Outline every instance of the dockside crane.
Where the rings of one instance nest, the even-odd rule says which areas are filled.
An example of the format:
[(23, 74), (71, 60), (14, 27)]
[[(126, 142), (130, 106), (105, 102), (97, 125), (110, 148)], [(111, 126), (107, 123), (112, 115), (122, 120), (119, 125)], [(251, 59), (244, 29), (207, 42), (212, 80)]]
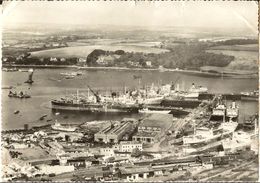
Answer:
[(96, 97), (98, 104), (101, 100), (101, 99), (99, 95), (95, 92), (94, 92), (90, 86), (88, 85), (87, 85), (90, 90), (94, 95)]

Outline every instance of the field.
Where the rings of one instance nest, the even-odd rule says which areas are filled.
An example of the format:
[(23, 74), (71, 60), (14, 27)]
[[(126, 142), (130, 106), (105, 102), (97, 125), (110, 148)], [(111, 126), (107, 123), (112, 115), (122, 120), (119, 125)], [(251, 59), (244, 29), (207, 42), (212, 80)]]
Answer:
[(62, 57), (66, 58), (71, 57), (87, 57), (92, 51), (96, 49), (100, 49), (104, 50), (109, 51), (123, 50), (127, 52), (136, 52), (151, 53), (155, 53), (157, 54), (163, 52), (167, 52), (168, 50), (158, 48), (154, 48), (145, 46), (123, 45), (90, 45), (85, 46), (81, 45), (83, 46), (77, 46), (61, 48), (46, 50), (41, 51), (31, 52), (32, 56), (39, 57)]
[(210, 52), (218, 54), (223, 54), (233, 56), (235, 57), (234, 61), (233, 61), (225, 68), (229, 69), (248, 70), (257, 70), (258, 68), (258, 52), (252, 50), (258, 49), (258, 45), (253, 44), (251, 45), (245, 45), (225, 46), (221, 46), (215, 47), (210, 50), (207, 51)]
[(212, 47), (211, 50), (225, 50), (240, 51), (253, 51), (258, 52), (259, 47), (258, 46), (257, 44), (248, 44), (246, 45), (225, 45)]

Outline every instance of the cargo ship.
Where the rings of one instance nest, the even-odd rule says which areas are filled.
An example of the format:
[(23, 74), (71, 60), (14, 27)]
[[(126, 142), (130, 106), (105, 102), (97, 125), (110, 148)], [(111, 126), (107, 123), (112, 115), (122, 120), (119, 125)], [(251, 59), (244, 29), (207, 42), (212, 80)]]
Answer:
[(54, 110), (65, 110), (78, 111), (99, 112), (105, 112), (132, 113), (138, 113), (139, 108), (140, 110), (140, 105), (134, 102), (131, 102), (127, 103), (124, 101), (118, 101), (115, 96), (107, 97), (104, 98), (95, 92), (89, 87), (89, 90), (95, 95), (89, 96), (90, 95), (86, 96), (80, 97), (77, 91), (77, 96), (72, 97), (68, 98), (62, 98), (58, 100), (52, 100), (51, 103), (51, 108)]
[(250, 92), (241, 92), (241, 100), (250, 101), (257, 101), (259, 98), (259, 92), (257, 89), (256, 91)]

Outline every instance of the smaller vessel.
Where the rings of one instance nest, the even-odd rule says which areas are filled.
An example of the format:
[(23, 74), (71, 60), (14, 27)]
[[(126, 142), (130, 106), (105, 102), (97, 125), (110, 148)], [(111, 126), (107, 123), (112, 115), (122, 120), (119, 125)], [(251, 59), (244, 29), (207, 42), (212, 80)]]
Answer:
[(29, 69), (28, 71), (29, 73), (28, 78), (29, 79), (24, 82), (25, 83), (31, 84), (35, 81), (32, 80), (34, 70), (33, 69)]
[(72, 79), (76, 76), (72, 75), (69, 75), (65, 76), (65, 79)]
[(56, 119), (54, 126), (53, 124), (51, 127), (53, 130), (63, 131), (70, 132), (74, 132), (76, 129), (76, 127), (67, 126), (63, 126), (59, 123), (58, 123)]
[(12, 89), (16, 87), (13, 86), (2, 86), (1, 89)]
[(38, 119), (43, 120), (46, 116), (47, 118), (47, 114), (46, 114), (42, 116)]
[(56, 116), (61, 114), (58, 112), (55, 113)]
[(19, 70), (16, 68), (3, 68), (2, 71), (9, 72), (15, 72)]
[(221, 136), (221, 134), (215, 134), (213, 133), (213, 129), (205, 128), (206, 127), (195, 128), (194, 126), (194, 133), (193, 135), (185, 136), (183, 138), (183, 143), (186, 144), (195, 144), (204, 143), (208, 141)]
[(22, 72), (29, 72), (29, 70), (27, 69), (20, 69), (17, 71)]
[(194, 83), (192, 83), (192, 85), (187, 94), (184, 94), (185, 99), (186, 98), (193, 99), (198, 99), (199, 95), (199, 94), (203, 93), (207, 93), (208, 91), (209, 90), (205, 87), (201, 87), (203, 86), (196, 87)]
[(31, 96), (27, 94), (26, 94), (23, 92), (21, 91), (18, 95), (16, 91), (15, 92), (9, 91), (8, 97), (15, 98), (22, 98), (20, 99), (26, 98), (30, 98)]
[(219, 127), (218, 129), (221, 129), (228, 132), (234, 132), (236, 129), (238, 125), (238, 123), (231, 120), (233, 119), (231, 117), (228, 122), (222, 122)]
[(232, 102), (231, 106), (228, 108), (227, 108), (226, 112), (226, 116), (230, 118), (237, 118), (239, 114), (239, 109), (235, 102)]
[(246, 147), (250, 147), (251, 143), (251, 134), (243, 131), (235, 131), (237, 132), (233, 132), (233, 135), (231, 139), (226, 139), (222, 140), (222, 145), (224, 150), (227, 151), (234, 151), (245, 148)]
[(226, 113), (226, 106), (223, 104), (219, 104), (221, 103), (217, 104), (215, 108), (213, 108), (212, 113), (210, 119), (210, 120), (215, 121), (224, 121)]
[(17, 114), (21, 111), (17, 110), (13, 112), (15, 113), (13, 114)]
[(170, 110), (150, 110), (147, 108), (142, 108), (144, 109), (139, 109), (138, 112), (141, 113), (155, 113), (164, 114), (168, 114), (172, 111)]

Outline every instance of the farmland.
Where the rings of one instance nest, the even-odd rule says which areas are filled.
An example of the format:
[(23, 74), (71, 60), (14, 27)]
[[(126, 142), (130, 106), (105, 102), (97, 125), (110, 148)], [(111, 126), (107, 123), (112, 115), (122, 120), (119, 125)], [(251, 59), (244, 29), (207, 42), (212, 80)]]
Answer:
[(231, 69), (246, 70), (257, 70), (258, 68), (258, 52), (254, 50), (258, 50), (258, 45), (252, 44), (248, 44), (250, 45), (242, 45), (222, 46), (218, 46), (211, 48), (208, 52), (233, 56), (236, 58), (225, 68)]
[(73, 57), (87, 57), (92, 51), (96, 49), (100, 49), (104, 50), (109, 51), (123, 50), (127, 52), (134, 52), (153, 53), (157, 54), (160, 53), (169, 51), (165, 49), (164, 49), (149, 47), (145, 46), (125, 45), (89, 45), (85, 46), (81, 45), (83, 46), (75, 46), (71, 47), (61, 48), (46, 50), (41, 51), (31, 52), (32, 56), (39, 57), (62, 57), (66, 58)]

